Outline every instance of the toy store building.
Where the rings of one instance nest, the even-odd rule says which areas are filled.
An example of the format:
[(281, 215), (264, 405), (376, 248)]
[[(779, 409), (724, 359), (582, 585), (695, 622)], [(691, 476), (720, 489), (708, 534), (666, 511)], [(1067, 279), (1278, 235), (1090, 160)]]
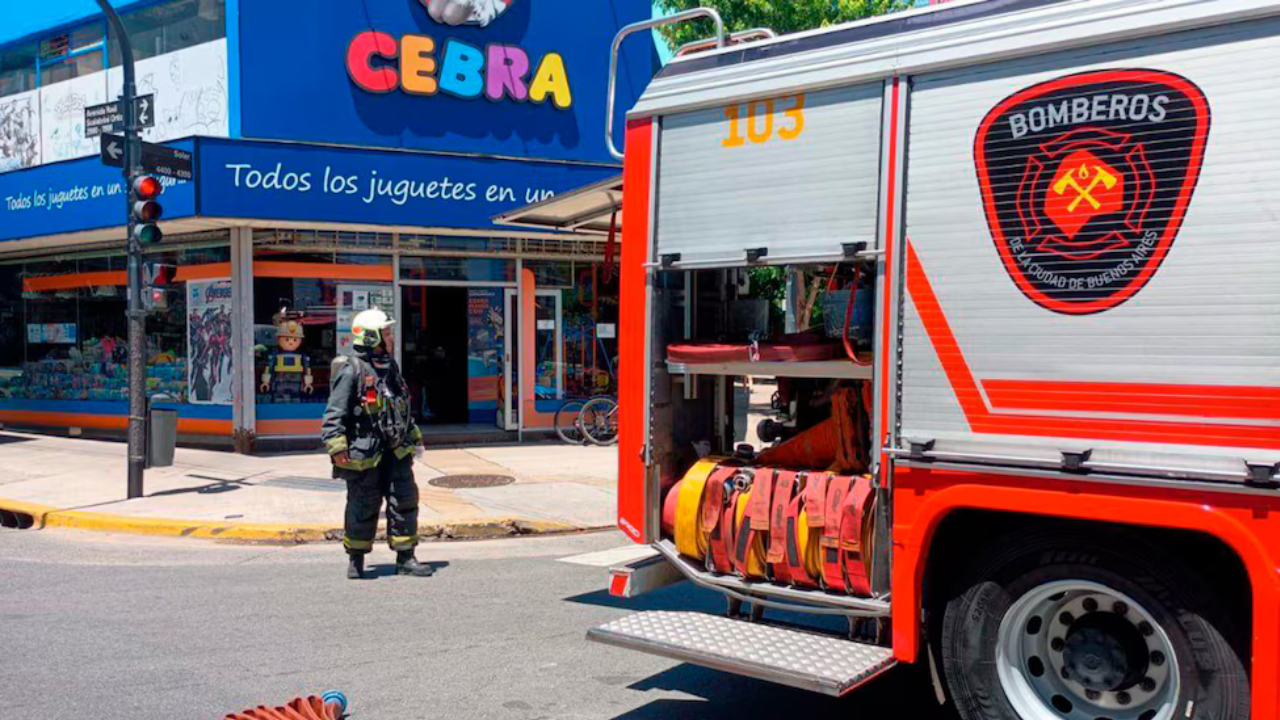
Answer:
[[(164, 240), (146, 250), (148, 389), (153, 402), (178, 408), (180, 442), (253, 447), (255, 443), (316, 438), (334, 356), (350, 351), (346, 329), (353, 314), (377, 305), (399, 318), (396, 349), (414, 394), (414, 409), (428, 434), (520, 433), (541, 428), (563, 398), (609, 389), (616, 355), (616, 238), (606, 223), (574, 232), (506, 225), (500, 216), (579, 187), (608, 188), (621, 170), (606, 151), (603, 132), (610, 44), (620, 26), (651, 16), (650, 0), (447, 0), (429, 9), (425, 0), (272, 0), (154, 0), (117, 3), (136, 50), (139, 91), (153, 110), (142, 139), (188, 150), (195, 158), (191, 180), (164, 179)], [(86, 434), (120, 434), (126, 425), (124, 198), (120, 169), (105, 167), (87, 109), (117, 99), (123, 78), (113, 37), (90, 3), (48, 0), (0, 30), (0, 424)], [(620, 64), (618, 108), (629, 107), (657, 67), (652, 42), (630, 40)]]

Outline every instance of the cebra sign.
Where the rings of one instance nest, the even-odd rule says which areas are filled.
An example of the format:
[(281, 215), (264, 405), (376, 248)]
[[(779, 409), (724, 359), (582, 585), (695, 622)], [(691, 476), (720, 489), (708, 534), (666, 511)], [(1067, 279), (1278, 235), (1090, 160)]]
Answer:
[[(617, 165), (605, 144), (601, 120), (607, 110), (610, 47), (618, 28), (653, 16), (651, 0), (244, 0), (239, 3), (240, 137), (258, 140), (319, 143), (342, 146)], [(626, 42), (619, 52), (614, 123), (617, 127), (659, 67), (653, 42)]]
[[(346, 66), (351, 81), (363, 91), (377, 94), (397, 92), (426, 97), (441, 93), (467, 100), (483, 97), (496, 102), (507, 100), (540, 104), (550, 102), (556, 109), (567, 110), (573, 106), (573, 93), (565, 61), (559, 52), (547, 52), (536, 58), (519, 45), (494, 43), (481, 47), (456, 38), (408, 33), (399, 37), (376, 30), (367, 30), (356, 35), (347, 45)], [(487, 26), (518, 0), (421, 0), (428, 17), (445, 26), (470, 25)]]

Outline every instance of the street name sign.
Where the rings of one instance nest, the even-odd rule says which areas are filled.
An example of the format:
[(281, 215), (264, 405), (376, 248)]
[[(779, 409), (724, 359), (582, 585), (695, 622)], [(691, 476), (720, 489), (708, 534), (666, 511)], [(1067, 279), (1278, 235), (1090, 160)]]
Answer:
[[(141, 156), (140, 163), (145, 171), (181, 180), (193, 180), (193, 153), (176, 148), (141, 141)], [(125, 140), (121, 135), (101, 134), (101, 158), (104, 165), (115, 167), (123, 167)]]
[[(106, 133), (118, 133), (124, 131), (124, 116), (119, 100), (85, 107), (85, 120), (84, 129), (86, 139)], [(155, 126), (154, 93), (134, 98), (135, 116), (139, 128), (149, 128)]]

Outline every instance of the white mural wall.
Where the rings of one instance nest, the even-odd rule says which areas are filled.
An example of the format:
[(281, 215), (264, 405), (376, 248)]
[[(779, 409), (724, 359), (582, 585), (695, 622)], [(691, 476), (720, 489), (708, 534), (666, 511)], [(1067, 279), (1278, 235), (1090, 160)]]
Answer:
[(42, 162), (47, 163), (87, 156), (97, 152), (99, 145), (96, 138), (86, 138), (84, 131), (84, 107), (107, 102), (106, 72), (98, 72), (47, 86), (39, 90), (40, 103), (41, 145)]
[[(119, 67), (54, 84), (35, 91), (0, 98), (0, 172), (99, 154), (99, 139), (84, 137), (84, 108), (118, 98), (123, 85), (123, 72)], [(138, 95), (153, 94), (155, 102), (155, 127), (143, 130), (143, 140), (159, 142), (195, 135), (226, 137), (229, 132), (226, 39), (222, 39), (139, 61), (137, 65)]]
[[(145, 141), (157, 142), (195, 135), (226, 137), (228, 133), (228, 70), (225, 39), (199, 45), (176, 52), (149, 58), (136, 64), (137, 95), (153, 94), (155, 99), (155, 127), (144, 130), (142, 136)], [(108, 79), (111, 98), (119, 97), (123, 86), (123, 71), (119, 68), (111, 68)]]
[(41, 162), (41, 147), (38, 91), (31, 91), (0, 98), (0, 173), (33, 166)]

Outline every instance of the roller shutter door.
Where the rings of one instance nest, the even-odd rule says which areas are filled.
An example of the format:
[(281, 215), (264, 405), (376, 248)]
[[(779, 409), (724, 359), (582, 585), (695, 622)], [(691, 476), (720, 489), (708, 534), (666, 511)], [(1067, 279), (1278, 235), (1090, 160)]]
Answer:
[(770, 260), (840, 257), (842, 244), (873, 240), (876, 226), (877, 179), (879, 175), (882, 84), (874, 84), (740, 103), (726, 107), (664, 117), (660, 145), (657, 215), (657, 256), (679, 254), (681, 261), (742, 264), (748, 250), (766, 248)]

